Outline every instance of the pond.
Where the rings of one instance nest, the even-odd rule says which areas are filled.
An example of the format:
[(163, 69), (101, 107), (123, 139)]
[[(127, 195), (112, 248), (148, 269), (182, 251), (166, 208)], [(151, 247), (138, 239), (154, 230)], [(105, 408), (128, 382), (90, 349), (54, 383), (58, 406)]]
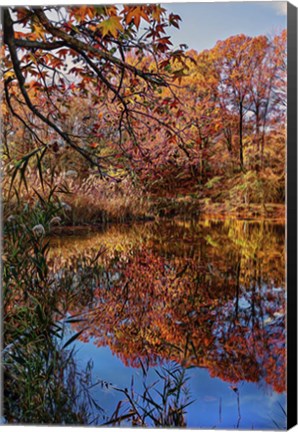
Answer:
[[(75, 270), (77, 287), (84, 292), (81, 301), (69, 302), (66, 314), (74, 319), (67, 329), (66, 340), (79, 331), (81, 336), (75, 342), (77, 363), (82, 368), (91, 360), (96, 384), (92, 389), (93, 395), (105, 412), (97, 424), (141, 425), (141, 417), (147, 426), (164, 425), (175, 415), (175, 424), (194, 428), (245, 429), (286, 429), (285, 355), (285, 225), (279, 221), (207, 220), (190, 220), (168, 219), (155, 222), (111, 225), (101, 229), (83, 229), (55, 235), (51, 238), (50, 259), (53, 273), (59, 273), (64, 266), (70, 268), (75, 257), (89, 257), (95, 254), (96, 266)], [(122, 420), (118, 423), (108, 422), (113, 414)]]

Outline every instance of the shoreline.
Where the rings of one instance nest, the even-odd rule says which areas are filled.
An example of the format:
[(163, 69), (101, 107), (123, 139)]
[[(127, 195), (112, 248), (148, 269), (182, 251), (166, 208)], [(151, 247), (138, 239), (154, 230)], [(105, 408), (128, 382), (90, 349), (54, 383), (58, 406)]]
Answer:
[(176, 220), (191, 220), (195, 219), (203, 222), (207, 220), (214, 221), (237, 220), (245, 222), (257, 223), (261, 221), (279, 224), (286, 224), (285, 213), (285, 206), (280, 204), (275, 204), (274, 207), (277, 213), (273, 216), (271, 212), (263, 213), (257, 213), (255, 208), (249, 208), (249, 214), (239, 211), (229, 211), (225, 209), (221, 211), (215, 211), (217, 206), (211, 206), (207, 209), (197, 214), (191, 213), (170, 214), (162, 216), (154, 216), (139, 218), (113, 219), (97, 223), (88, 223), (72, 225), (64, 225), (53, 227), (48, 235), (52, 236), (64, 234), (65, 235), (78, 235), (81, 233), (104, 230), (107, 226), (120, 225), (127, 225), (149, 223), (162, 223), (163, 221)]

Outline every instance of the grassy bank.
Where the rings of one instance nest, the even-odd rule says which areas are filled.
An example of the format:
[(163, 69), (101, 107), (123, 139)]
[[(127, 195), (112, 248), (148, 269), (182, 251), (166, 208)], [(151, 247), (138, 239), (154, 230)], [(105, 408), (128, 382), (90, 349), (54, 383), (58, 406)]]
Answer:
[[(18, 174), (14, 180), (11, 173), (5, 173), (2, 186), (3, 206), (3, 215), (4, 221), (30, 211), (36, 216), (30, 220), (36, 224), (43, 224), (48, 229), (47, 223), (53, 226), (58, 224), (74, 226), (89, 224), (103, 224), (109, 222), (122, 222), (130, 220), (146, 220), (153, 217), (150, 207), (149, 201), (141, 187), (128, 179), (124, 179), (120, 182), (114, 179), (110, 180), (103, 179), (98, 175), (93, 174), (83, 178), (78, 178), (75, 171), (52, 175), (46, 171), (42, 178), (33, 170), (28, 170), (25, 178)], [(54, 216), (59, 218), (50, 223)]]
[(80, 301), (87, 296), (87, 289), (82, 292), (74, 286), (74, 273), (67, 269), (55, 277), (50, 271), (48, 255), (49, 246), (42, 235), (32, 228), (33, 222), (30, 218), (33, 214), (28, 212), (18, 216), (4, 224), (3, 231), (4, 240), (3, 249), (3, 333), (2, 346), (3, 388), (4, 388), (2, 417), (6, 423), (37, 424), (90, 424), (92, 420), (90, 405), (97, 409), (96, 401), (92, 399), (87, 387), (92, 386), (91, 363), (84, 369), (78, 369), (72, 343), (79, 335), (65, 339), (65, 327), (67, 323), (66, 310), (70, 301)]
[[(32, 212), (31, 222), (35, 225), (42, 224), (47, 232), (57, 225), (70, 226), (92, 225), (119, 222), (151, 220), (156, 218), (181, 216), (186, 218), (191, 217), (234, 217), (249, 219), (259, 218), (284, 219), (285, 215), (285, 208), (278, 189), (271, 183), (262, 183), (261, 181), (249, 182), (250, 176), (247, 172), (243, 178), (238, 175), (227, 182), (219, 179), (214, 179), (210, 181), (203, 187), (194, 188), (192, 192), (186, 190), (182, 192), (178, 187), (176, 192), (164, 190), (159, 193), (153, 193), (147, 190), (139, 183), (127, 177), (123, 179), (102, 179), (99, 175), (91, 174), (82, 178), (74, 171), (60, 173), (55, 175), (45, 171), (42, 178), (34, 169), (29, 169), (25, 177), (19, 173), (14, 180), (10, 172), (5, 173), (2, 188), (3, 199), (4, 221), (25, 213)], [(230, 187), (230, 183), (234, 183), (234, 187)]]

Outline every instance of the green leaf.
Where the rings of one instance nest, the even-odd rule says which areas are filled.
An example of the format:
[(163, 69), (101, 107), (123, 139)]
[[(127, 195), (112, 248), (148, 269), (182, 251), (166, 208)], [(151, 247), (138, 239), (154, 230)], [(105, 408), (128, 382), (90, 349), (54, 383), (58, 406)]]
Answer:
[(47, 150), (47, 149), (46, 145), (42, 152), (40, 156), (37, 154), (36, 153), (37, 162), (37, 166), (41, 183), (43, 191), (44, 191), (44, 185), (42, 171), (42, 167), (41, 162)]
[(80, 336), (83, 332), (84, 331), (87, 329), (85, 328), (75, 334), (63, 345), (62, 349), (64, 349), (68, 346)]

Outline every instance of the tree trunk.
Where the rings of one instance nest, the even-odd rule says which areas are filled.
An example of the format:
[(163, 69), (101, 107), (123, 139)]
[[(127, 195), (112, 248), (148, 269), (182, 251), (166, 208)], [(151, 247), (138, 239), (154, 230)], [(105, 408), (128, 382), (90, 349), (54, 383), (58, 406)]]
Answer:
[(239, 150), (240, 164), (240, 168), (243, 172), (244, 167), (243, 158), (243, 104), (241, 100), (240, 104), (239, 113)]
[(259, 111), (259, 107), (257, 104), (255, 113), (256, 115), (256, 134), (257, 152), (257, 157), (255, 163), (255, 169), (258, 173), (259, 169), (259, 157), (261, 160), (260, 155), (260, 124)]

